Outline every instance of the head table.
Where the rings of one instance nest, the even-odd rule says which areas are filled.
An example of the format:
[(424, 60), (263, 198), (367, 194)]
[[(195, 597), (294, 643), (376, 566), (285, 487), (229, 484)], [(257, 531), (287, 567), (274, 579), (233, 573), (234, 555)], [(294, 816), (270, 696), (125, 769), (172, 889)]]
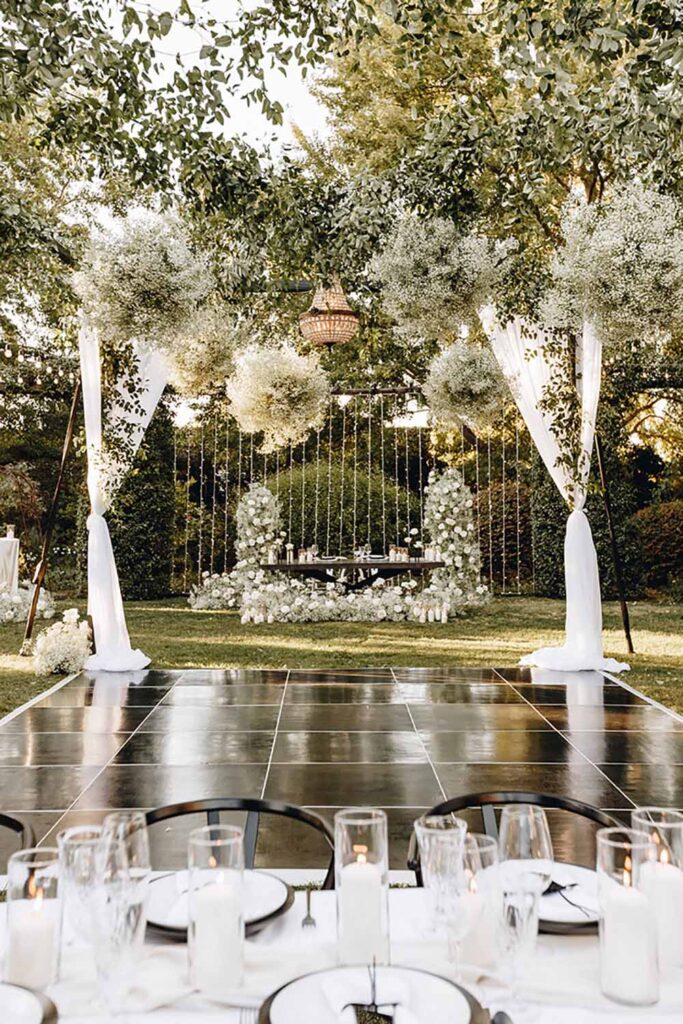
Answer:
[[(66, 948), (62, 960), (62, 980), (48, 991), (60, 1010), (60, 1020), (73, 1024), (97, 1024), (119, 1020), (126, 1024), (251, 1024), (256, 1017), (240, 1015), (240, 1007), (256, 1007), (279, 986), (306, 973), (334, 965), (336, 925), (335, 892), (314, 891), (310, 905), (317, 924), (316, 929), (302, 929), (301, 922), (305, 913), (305, 893), (297, 892), (294, 905), (289, 912), (246, 943), (244, 986), (234, 993), (234, 1006), (217, 1005), (190, 991), (187, 982), (187, 946), (157, 938), (149, 931), (131, 1012), (112, 1018), (98, 1008), (92, 960), (86, 948)], [(632, 1010), (609, 1001), (600, 994), (598, 982), (598, 936), (561, 936), (541, 935), (534, 960), (523, 977), (523, 996), (538, 1006), (538, 1024), (606, 1024), (624, 1021), (641, 1024), (655, 1020), (674, 1023), (683, 1020), (683, 968), (672, 979), (663, 982), (658, 1006)], [(403, 888), (390, 890), (391, 963), (414, 966), (452, 978), (454, 972), (441, 945), (430, 938), (424, 890)], [(461, 980), (491, 1013), (510, 1005), (504, 979), (464, 965)], [(294, 872), (277, 872), (291, 883)], [(6, 931), (3, 913), (1, 934), (3, 945)]]

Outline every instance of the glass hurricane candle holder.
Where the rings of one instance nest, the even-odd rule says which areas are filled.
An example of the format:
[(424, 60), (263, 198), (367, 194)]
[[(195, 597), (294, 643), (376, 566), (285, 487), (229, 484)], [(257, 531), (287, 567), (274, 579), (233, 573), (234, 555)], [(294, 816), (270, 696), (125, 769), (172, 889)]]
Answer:
[(462, 957), (465, 962), (491, 968), (496, 963), (502, 919), (503, 902), (500, 872), (498, 844), (495, 838), (477, 833), (467, 833), (464, 838), (463, 861), (465, 882), (462, 900), (464, 938), (462, 942)]
[(244, 935), (243, 892), (244, 853), (243, 844), (243, 830), (237, 826), (211, 825), (191, 831), (189, 838), (188, 860), (189, 876), (189, 912), (188, 945), (191, 983), (204, 994), (220, 998), (242, 984)]
[(653, 904), (657, 921), (658, 941), (658, 955), (660, 971), (683, 966), (683, 813), (674, 809), (655, 807), (642, 807), (632, 812), (632, 828), (648, 834), (656, 849), (656, 856), (641, 866), (640, 877), (640, 888), (650, 899)]
[(352, 808), (335, 813), (335, 858), (338, 952), (341, 964), (389, 963), (388, 868), (388, 840), (387, 817), (385, 812), (376, 809)]
[(4, 980), (9, 983), (42, 991), (57, 980), (59, 968), (59, 956), (61, 933), (61, 901), (60, 897), (58, 849), (46, 847), (19, 851), (10, 856), (8, 863), (7, 901), (8, 907), (7, 943), (4, 970)]
[(597, 864), (600, 910), (600, 981), (603, 994), (614, 1001), (635, 1006), (653, 1005), (659, 998), (659, 980), (656, 915), (652, 901), (641, 888), (641, 873), (644, 866), (656, 856), (656, 847), (647, 833), (616, 827), (599, 830), (597, 834)]

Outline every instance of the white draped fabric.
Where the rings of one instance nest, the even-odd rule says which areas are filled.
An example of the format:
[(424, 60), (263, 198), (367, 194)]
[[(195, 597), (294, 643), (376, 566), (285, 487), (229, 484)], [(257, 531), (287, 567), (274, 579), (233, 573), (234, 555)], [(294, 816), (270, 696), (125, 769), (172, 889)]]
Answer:
[(139, 670), (149, 664), (149, 659), (139, 650), (132, 650), (127, 629), (117, 571), (107, 524), (104, 517), (139, 446), (166, 384), (167, 372), (163, 359), (159, 354), (139, 347), (137, 351), (139, 381), (134, 397), (121, 390), (120, 399), (111, 409), (104, 424), (104, 432), (116, 437), (116, 431), (125, 425), (128, 448), (123, 457), (119, 454), (118, 459), (106, 458), (103, 449), (103, 423), (100, 348), (97, 334), (84, 326), (79, 333), (79, 345), (84, 407), (88, 467), (87, 478), (91, 512), (88, 521), (88, 612), (92, 616), (96, 653), (89, 657), (86, 668), (118, 672)]
[(552, 366), (544, 349), (548, 336), (518, 317), (502, 327), (491, 307), (480, 310), (480, 319), (522, 417), (547, 469), (570, 509), (565, 535), (566, 637), (563, 647), (540, 649), (522, 658), (522, 663), (548, 669), (567, 671), (597, 670), (622, 671), (629, 666), (603, 656), (601, 596), (597, 557), (589, 523), (584, 511), (600, 388), (602, 347), (600, 339), (589, 323), (585, 323), (577, 352), (577, 384), (581, 406), (580, 449), (577, 453), (578, 479), (574, 479), (560, 461), (560, 446), (554, 433), (551, 416), (540, 404), (546, 387), (550, 382)]
[(0, 590), (3, 590), (15, 596), (19, 591), (19, 557), (20, 543), (18, 538), (5, 537), (0, 539)]

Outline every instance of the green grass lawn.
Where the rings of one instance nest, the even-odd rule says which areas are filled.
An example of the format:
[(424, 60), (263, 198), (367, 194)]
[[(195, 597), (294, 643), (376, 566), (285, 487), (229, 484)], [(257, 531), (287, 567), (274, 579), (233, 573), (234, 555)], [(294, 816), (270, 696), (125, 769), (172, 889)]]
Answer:
[[(564, 602), (537, 598), (497, 598), (478, 614), (443, 625), (334, 623), (302, 625), (242, 625), (233, 612), (191, 612), (182, 598), (158, 602), (130, 602), (126, 607), (132, 641), (149, 655), (156, 667), (300, 667), (331, 668), (377, 666), (513, 666), (522, 655), (537, 647), (560, 644), (563, 638)], [(631, 662), (632, 670), (623, 677), (632, 685), (674, 709), (683, 712), (683, 607), (636, 601), (631, 607), (636, 656), (627, 657), (617, 604), (607, 603), (604, 609), (606, 654)], [(18, 656), (23, 629), (16, 625), (1, 625), (0, 630), (0, 715), (5, 713), (45, 689), (54, 680), (35, 680), (30, 660)]]

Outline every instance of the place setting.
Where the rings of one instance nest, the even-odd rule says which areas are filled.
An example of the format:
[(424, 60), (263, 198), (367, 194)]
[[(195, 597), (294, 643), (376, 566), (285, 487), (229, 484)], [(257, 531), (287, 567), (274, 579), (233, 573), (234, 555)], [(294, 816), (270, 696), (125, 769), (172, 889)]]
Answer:
[(390, 884), (387, 815), (374, 807), (338, 810), (334, 820), (334, 890), (296, 890), (272, 873), (245, 869), (243, 828), (213, 823), (190, 831), (186, 869), (170, 874), (151, 871), (147, 822), (140, 812), (114, 812), (99, 826), (74, 826), (59, 833), (57, 847), (23, 850), (11, 856), (8, 867), (7, 910), (0, 935), (3, 957), (2, 1006), (11, 1009), (11, 1024), (54, 1024), (59, 1020), (97, 1021), (103, 1014), (123, 1021), (132, 1013), (153, 1019), (165, 1006), (183, 1021), (200, 1021), (220, 1008), (234, 1024), (426, 1024), (441, 1019), (457, 1024), (501, 1024), (550, 1021), (563, 1005), (598, 1011), (609, 1005), (638, 1022), (643, 1008), (673, 1020), (683, 1009), (683, 812), (651, 807), (633, 810), (631, 824), (599, 828), (595, 870), (555, 862), (546, 813), (541, 806), (513, 802), (502, 807), (497, 837), (474, 832), (454, 813), (426, 813), (414, 821), (414, 839), (423, 885), (396, 888)]

